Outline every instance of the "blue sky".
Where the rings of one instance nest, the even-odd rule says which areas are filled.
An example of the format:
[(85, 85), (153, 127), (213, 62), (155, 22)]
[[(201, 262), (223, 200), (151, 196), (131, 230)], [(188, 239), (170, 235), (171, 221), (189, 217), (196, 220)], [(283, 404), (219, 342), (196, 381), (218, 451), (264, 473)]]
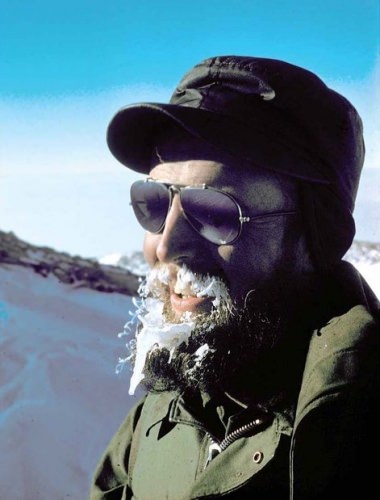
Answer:
[(30, 97), (102, 90), (114, 86), (146, 83), (172, 85), (187, 68), (205, 57), (221, 53), (273, 56), (295, 62), (332, 78), (363, 78), (372, 70), (378, 50), (378, 0), (322, 0), (317, 2), (293, 0), (276, 1), (234, 0), (194, 0), (188, 3), (177, 3), (171, 0), (108, 0), (53, 0), (26, 2), (22, 0), (1, 0), (1, 72), (2, 90), (5, 94)]
[[(116, 163), (107, 150), (104, 137), (107, 123), (116, 110), (127, 103), (144, 100), (166, 101), (176, 83), (190, 67), (206, 57), (221, 54), (253, 55), (283, 59), (315, 71), (330, 85), (343, 93), (356, 105), (364, 120), (368, 153), (366, 163), (367, 170), (379, 166), (379, 113), (375, 110), (379, 81), (379, 0), (323, 0), (316, 2), (286, 0), (275, 2), (249, 0), (194, 0), (190, 3), (180, 3), (167, 0), (90, 0), (42, 1), (0, 0), (0, 109), (1, 117), (0, 195), (1, 229), (10, 230), (30, 241), (85, 255), (102, 255), (106, 253), (139, 249), (143, 235), (132, 219), (128, 201), (128, 185), (135, 177)], [(374, 202), (380, 195), (380, 187), (365, 178), (362, 185), (368, 188), (362, 202)], [(380, 239), (373, 216), (361, 238)], [(376, 208), (364, 208), (360, 199), (358, 209), (367, 214)]]

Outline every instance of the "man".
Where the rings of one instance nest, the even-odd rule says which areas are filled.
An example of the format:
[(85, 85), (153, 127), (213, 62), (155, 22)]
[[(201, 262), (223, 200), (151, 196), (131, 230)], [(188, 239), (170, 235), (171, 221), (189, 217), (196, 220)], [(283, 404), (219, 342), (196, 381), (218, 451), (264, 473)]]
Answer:
[(91, 499), (186, 500), (204, 498), (303, 499), (336, 498), (377, 491), (378, 417), (378, 301), (360, 275), (342, 258), (353, 240), (355, 228), (352, 214), (364, 156), (361, 120), (352, 105), (309, 71), (281, 61), (251, 57), (225, 56), (205, 60), (186, 73), (168, 104), (145, 103), (128, 106), (117, 113), (108, 127), (108, 145), (117, 160), (146, 177), (131, 186), (131, 200), (135, 215), (146, 231), (144, 251), (152, 270), (142, 288), (137, 335), (129, 344), (134, 365), (130, 394), (141, 384), (148, 392), (123, 423), (99, 462), (91, 492)]

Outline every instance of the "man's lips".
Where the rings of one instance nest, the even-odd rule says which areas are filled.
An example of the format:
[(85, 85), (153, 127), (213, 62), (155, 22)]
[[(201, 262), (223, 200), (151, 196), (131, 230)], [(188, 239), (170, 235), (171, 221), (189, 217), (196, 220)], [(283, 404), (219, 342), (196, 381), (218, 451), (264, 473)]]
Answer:
[(172, 292), (170, 296), (170, 300), (172, 308), (175, 312), (182, 313), (187, 312), (205, 312), (210, 310), (212, 305), (212, 297), (185, 296)]

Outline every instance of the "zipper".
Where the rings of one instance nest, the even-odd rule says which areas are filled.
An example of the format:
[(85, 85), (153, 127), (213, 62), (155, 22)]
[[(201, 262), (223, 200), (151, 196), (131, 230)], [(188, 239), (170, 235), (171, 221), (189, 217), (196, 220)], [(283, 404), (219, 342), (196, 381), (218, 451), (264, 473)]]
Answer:
[(204, 468), (206, 468), (213, 459), (219, 454), (223, 451), (235, 441), (243, 436), (247, 433), (263, 423), (264, 419), (257, 418), (251, 422), (237, 429), (226, 436), (223, 440), (219, 442), (213, 438), (213, 436), (209, 433), (206, 434), (211, 442), (209, 446), (207, 460)]

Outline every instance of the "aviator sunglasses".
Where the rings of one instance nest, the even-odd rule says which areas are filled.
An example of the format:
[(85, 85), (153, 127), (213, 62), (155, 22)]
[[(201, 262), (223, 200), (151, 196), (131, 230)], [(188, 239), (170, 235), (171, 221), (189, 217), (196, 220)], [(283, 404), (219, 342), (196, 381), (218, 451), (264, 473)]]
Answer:
[(133, 183), (130, 190), (131, 202), (136, 218), (143, 228), (149, 232), (157, 234), (162, 232), (175, 194), (179, 195), (184, 216), (192, 228), (209, 242), (219, 245), (230, 244), (238, 239), (242, 231), (243, 224), (255, 220), (271, 217), (296, 214), (296, 211), (280, 211), (251, 216), (244, 216), (240, 206), (233, 196), (228, 193), (206, 185), (182, 186), (160, 182), (148, 178), (144, 180), (139, 180)]

